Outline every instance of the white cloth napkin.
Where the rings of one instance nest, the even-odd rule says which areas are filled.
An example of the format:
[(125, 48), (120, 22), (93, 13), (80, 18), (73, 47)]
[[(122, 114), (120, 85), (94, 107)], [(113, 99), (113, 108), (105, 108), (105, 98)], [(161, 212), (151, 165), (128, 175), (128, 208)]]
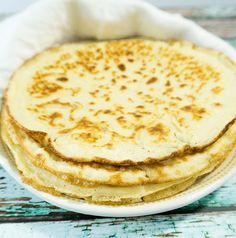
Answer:
[(167, 13), (157, 8), (142, 1), (136, 0), (40, 0), (22, 12), (8, 19), (0, 24), (0, 90), (2, 90), (6, 85), (12, 72), (26, 60), (38, 52), (53, 45), (75, 39), (91, 38), (98, 39), (112, 39), (139, 35), (163, 40), (172, 38), (189, 40), (199, 45), (216, 49), (223, 52), (236, 62), (236, 51), (229, 45), (222, 40), (198, 26), (193, 22), (184, 18), (180, 15)]

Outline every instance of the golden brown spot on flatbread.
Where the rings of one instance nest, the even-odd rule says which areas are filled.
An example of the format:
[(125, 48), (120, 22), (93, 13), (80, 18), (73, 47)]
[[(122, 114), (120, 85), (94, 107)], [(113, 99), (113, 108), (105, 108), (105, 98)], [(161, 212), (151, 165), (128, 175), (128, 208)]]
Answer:
[(126, 120), (124, 116), (120, 116), (116, 118), (116, 121), (124, 128), (128, 128), (129, 124), (127, 120)]
[(163, 93), (163, 95), (167, 95), (168, 96), (173, 92), (173, 88), (172, 87), (168, 87), (168, 89), (167, 87)]
[(28, 89), (29, 94), (34, 97), (37, 98), (41, 98), (49, 96), (49, 95), (58, 91), (62, 89), (62, 88), (63, 87), (58, 84), (44, 80), (38, 80), (40, 81), (35, 81)]
[(92, 143), (96, 142), (99, 138), (97, 137), (96, 136), (94, 133), (86, 132), (88, 133), (75, 133), (71, 135), (72, 138), (76, 140), (80, 140), (81, 139), (87, 142)]
[(120, 87), (120, 91), (121, 89), (122, 91), (126, 89), (127, 89), (127, 87), (123, 85)]
[(157, 77), (152, 77), (145, 83), (147, 84), (151, 84), (157, 81)]
[(219, 94), (223, 89), (224, 88), (217, 86), (218, 87), (214, 87), (213, 89), (210, 90), (215, 94)]
[(124, 64), (122, 64), (122, 63), (117, 66), (118, 67), (120, 71), (125, 71), (126, 68)]
[(157, 123), (159, 124), (154, 125), (156, 126), (150, 127), (148, 129), (149, 134), (154, 136), (158, 136), (158, 139), (164, 139), (167, 135), (168, 137), (170, 130), (169, 132), (169, 128), (165, 127), (166, 126), (161, 123)]
[(95, 123), (89, 120), (85, 117), (82, 118), (82, 119), (76, 122), (76, 125), (70, 128), (62, 129), (64, 130), (59, 131), (59, 133), (64, 134), (64, 133), (68, 133), (76, 129), (90, 129), (97, 130), (101, 131), (100, 130), (99, 126)]
[(217, 107), (223, 106), (222, 105), (222, 104), (218, 102), (217, 102), (213, 104)]
[(57, 120), (55, 119), (62, 118), (62, 114), (58, 112), (53, 112), (55, 113), (52, 113), (48, 115), (41, 115), (38, 117), (41, 121), (42, 120), (48, 121), (49, 125), (54, 126), (64, 127), (64, 124), (60, 123), (56, 123), (55, 121)]
[(66, 77), (60, 77), (55, 80), (62, 82), (67, 82), (68, 80), (68, 78)]
[(172, 85), (171, 84), (169, 80), (167, 80), (166, 84), (164, 85), (168, 87)]
[(108, 114), (112, 113), (112, 111), (108, 109), (106, 110), (104, 110), (104, 114)]
[(203, 114), (207, 113), (206, 112), (205, 108), (202, 108), (195, 105), (188, 105), (183, 107), (180, 109), (186, 112), (191, 113), (194, 119), (197, 120), (201, 119)]
[(185, 122), (185, 119), (181, 117), (182, 118), (179, 118), (177, 119), (178, 123), (182, 126), (184, 126)]
[(69, 88), (65, 88), (65, 90), (69, 90), (71, 92), (71, 96), (76, 96), (81, 90), (81, 88), (77, 87), (71, 88), (73, 87), (67, 87)]
[(181, 101), (183, 100), (181, 98), (177, 96), (178, 97), (171, 97), (171, 99)]
[(104, 65), (104, 70), (106, 71), (110, 69), (110, 66), (106, 65), (105, 67)]
[(144, 106), (143, 105), (139, 105), (135, 107), (139, 109), (144, 109)]

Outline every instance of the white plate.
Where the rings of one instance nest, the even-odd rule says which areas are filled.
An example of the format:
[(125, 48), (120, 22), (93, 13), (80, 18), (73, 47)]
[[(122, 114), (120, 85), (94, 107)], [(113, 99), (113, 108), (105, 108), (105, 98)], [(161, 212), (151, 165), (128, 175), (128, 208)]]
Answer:
[(111, 206), (105, 205), (101, 205), (91, 204), (87, 203), (82, 200), (72, 200), (67, 198), (63, 198), (51, 195), (37, 190), (26, 184), (22, 182), (20, 175), (16, 167), (9, 157), (8, 158), (4, 151), (2, 147), (0, 149), (0, 163), (5, 170), (21, 185), (40, 198), (56, 206), (75, 212), (91, 215), (101, 216), (120, 217), (140, 216), (144, 215), (148, 215), (165, 212), (185, 206), (207, 195), (212, 192), (218, 188), (230, 178), (236, 171), (236, 147), (224, 162), (213, 172), (206, 176), (200, 180), (195, 184), (188, 189), (183, 192), (169, 198), (163, 199), (158, 201), (147, 203), (142, 203), (134, 205)]

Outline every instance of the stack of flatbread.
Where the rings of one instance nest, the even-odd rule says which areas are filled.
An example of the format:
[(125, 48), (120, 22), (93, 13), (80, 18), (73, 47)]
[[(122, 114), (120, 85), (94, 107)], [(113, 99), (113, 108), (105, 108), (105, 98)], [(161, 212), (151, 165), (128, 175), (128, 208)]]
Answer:
[(177, 41), (166, 42), (143, 39), (128, 39), (115, 41), (71, 43), (48, 49), (29, 60), (15, 72), (5, 93), (1, 121), (1, 135), (6, 149), (21, 173), (24, 181), (37, 189), (56, 195), (82, 199), (93, 203), (110, 204), (127, 204), (152, 201), (171, 196), (184, 190), (196, 182), (198, 178), (212, 171), (223, 162), (236, 144), (236, 125), (234, 121), (236, 114), (236, 66), (224, 55), (215, 51), (198, 47), (189, 42)]

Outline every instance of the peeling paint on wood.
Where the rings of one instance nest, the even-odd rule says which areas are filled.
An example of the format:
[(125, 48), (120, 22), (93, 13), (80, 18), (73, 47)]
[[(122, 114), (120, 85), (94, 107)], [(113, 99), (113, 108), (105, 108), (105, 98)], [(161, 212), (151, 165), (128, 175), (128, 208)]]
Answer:
[(236, 214), (232, 212), (223, 212), (220, 216), (216, 213), (203, 214), (199, 215), (198, 214), (167, 216), (160, 215), (158, 216), (149, 216), (138, 218), (126, 218), (99, 219), (83, 221), (44, 222), (30, 223), (24, 223), (14, 224), (14, 230), (11, 224), (0, 224), (1, 238), (15, 237), (20, 238), (43, 237), (72, 238), (76, 237), (85, 238), (93, 237), (94, 238), (100, 237), (105, 238), (116, 238), (125, 237), (129, 238), (146, 237), (189, 237), (196, 238), (219, 237), (235, 237), (236, 233)]
[(188, 18), (199, 20), (197, 19), (224, 19), (222, 18), (228, 19), (235, 18), (236, 16), (236, 6), (207, 6), (209, 7), (200, 8), (194, 7), (178, 8), (174, 7), (163, 9), (166, 10), (169, 12), (175, 13), (176, 12)]

